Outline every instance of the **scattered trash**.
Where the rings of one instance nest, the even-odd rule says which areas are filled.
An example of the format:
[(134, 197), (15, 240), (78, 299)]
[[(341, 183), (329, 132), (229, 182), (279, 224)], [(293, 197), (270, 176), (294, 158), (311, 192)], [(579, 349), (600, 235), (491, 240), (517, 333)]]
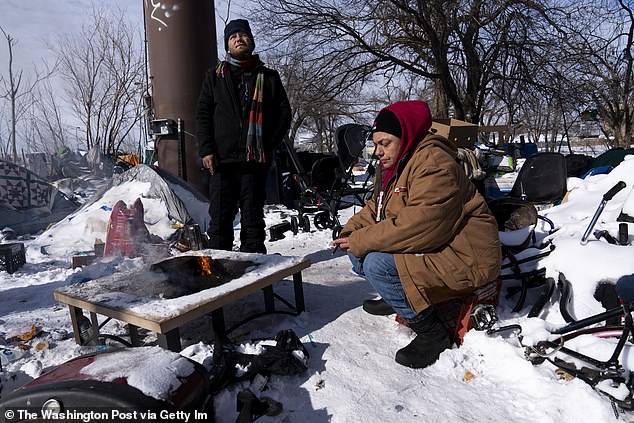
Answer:
[(36, 343), (34, 347), (35, 350), (38, 351), (42, 351), (48, 349), (50, 345), (49, 344), (49, 343), (45, 341), (41, 341), (37, 343)]
[(68, 338), (69, 334), (67, 333), (69, 332), (64, 329), (58, 328), (53, 328), (48, 331), (49, 334), (52, 340), (59, 341), (63, 340)]
[(568, 381), (575, 379), (575, 376), (574, 376), (567, 372), (561, 369), (555, 369), (555, 373), (557, 377), (561, 380)]
[(307, 334), (307, 336), (313, 348), (316, 348), (317, 346), (317, 345), (314, 341), (311, 334), (309, 334), (311, 333)]
[(467, 382), (471, 381), (471, 380), (476, 378), (476, 376), (472, 373), (470, 371), (466, 371), (463, 377), (463, 381)]
[(254, 378), (249, 387), (249, 389), (253, 392), (259, 392), (263, 391), (266, 386), (268, 382), (268, 377), (265, 376), (261, 374), (257, 374)]
[(15, 347), (6, 348), (5, 346), (0, 349), (0, 362), (3, 366), (8, 364), (21, 358), (26, 354), (26, 350), (21, 348)]
[(18, 342), (23, 341), (28, 341), (35, 337), (38, 332), (35, 325), (33, 324), (30, 329), (19, 334), (10, 336), (7, 340), (9, 344)]

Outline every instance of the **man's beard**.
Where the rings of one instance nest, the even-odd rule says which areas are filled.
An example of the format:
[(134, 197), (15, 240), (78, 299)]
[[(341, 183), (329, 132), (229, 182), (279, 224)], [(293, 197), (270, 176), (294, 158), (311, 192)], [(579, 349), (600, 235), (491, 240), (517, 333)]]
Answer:
[(246, 49), (230, 55), (239, 60), (244, 60), (249, 58), (252, 56), (252, 52), (248, 49)]
[(234, 53), (230, 53), (235, 59), (240, 60), (245, 60), (251, 58), (253, 52), (253, 48), (247, 45), (246, 48), (245, 48)]

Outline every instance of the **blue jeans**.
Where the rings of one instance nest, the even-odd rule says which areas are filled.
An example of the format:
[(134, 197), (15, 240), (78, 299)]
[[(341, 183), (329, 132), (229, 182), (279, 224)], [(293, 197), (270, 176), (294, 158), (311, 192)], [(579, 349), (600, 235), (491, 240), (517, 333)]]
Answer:
[(350, 253), (347, 254), (352, 263), (354, 272), (365, 277), (387, 303), (404, 319), (413, 319), (417, 314), (409, 306), (406, 299), (405, 293), (402, 287), (395, 263), (393, 254), (378, 252), (372, 252), (363, 258), (357, 257)]

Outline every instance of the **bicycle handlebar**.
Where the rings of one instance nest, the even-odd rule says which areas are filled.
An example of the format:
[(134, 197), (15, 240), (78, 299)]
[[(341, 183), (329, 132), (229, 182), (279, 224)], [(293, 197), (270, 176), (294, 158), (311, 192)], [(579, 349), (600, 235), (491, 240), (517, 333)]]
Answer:
[(620, 181), (612, 187), (608, 192), (603, 195), (603, 201), (609, 201), (619, 192), (626, 187), (626, 183), (622, 181)]
[(610, 190), (603, 195), (603, 198), (588, 226), (580, 241), (581, 245), (585, 245), (588, 243), (588, 239), (599, 217), (608, 201), (612, 199), (614, 195), (615, 195), (624, 188), (626, 187), (625, 182), (620, 181), (613, 186)]

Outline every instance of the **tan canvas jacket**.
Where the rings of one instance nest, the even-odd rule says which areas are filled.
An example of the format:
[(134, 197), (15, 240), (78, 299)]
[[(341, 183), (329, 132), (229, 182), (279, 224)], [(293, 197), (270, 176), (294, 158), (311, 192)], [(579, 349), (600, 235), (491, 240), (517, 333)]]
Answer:
[(349, 236), (350, 252), (360, 258), (374, 251), (393, 253), (401, 281), (409, 303), (414, 311), (419, 312), (431, 305), (468, 293), (488, 282), (496, 279), (500, 271), (501, 253), (496, 220), (488, 208), (484, 199), (477, 191), (455, 159), (458, 150), (443, 137), (429, 134), (412, 149), (411, 153), (385, 190), (383, 205), (384, 219), (375, 223), (376, 198), (372, 198), (361, 210), (350, 219), (341, 232), (341, 237)]

